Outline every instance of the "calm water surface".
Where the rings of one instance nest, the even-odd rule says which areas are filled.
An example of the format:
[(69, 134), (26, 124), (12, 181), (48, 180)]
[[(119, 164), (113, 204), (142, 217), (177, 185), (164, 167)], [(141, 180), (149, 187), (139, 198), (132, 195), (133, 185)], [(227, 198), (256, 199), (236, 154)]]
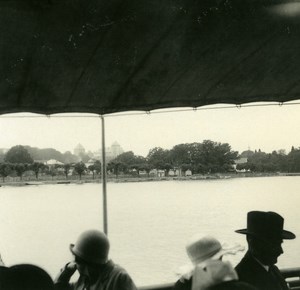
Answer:
[[(197, 233), (211, 233), (227, 244), (237, 243), (246, 246), (245, 236), (233, 232), (246, 226), (246, 213), (251, 210), (269, 210), (276, 211), (285, 217), (285, 228), (294, 232), (299, 238), (293, 241), (285, 241), (283, 246), (285, 252), (279, 259), (278, 266), (283, 267), (300, 266), (300, 215), (299, 209), (300, 201), (300, 177), (265, 177), (263, 178), (253, 178), (194, 181), (172, 181), (129, 183), (108, 183), (108, 191), (109, 237), (111, 241), (111, 258), (126, 268), (138, 285), (153, 284), (176, 281), (176, 269), (188, 262), (184, 247), (187, 239)], [(70, 243), (74, 242), (79, 234), (84, 230), (94, 228), (102, 229), (102, 209), (101, 184), (92, 184), (70, 185), (49, 185), (18, 187), (0, 187), (0, 252), (7, 265), (24, 262), (37, 264), (43, 267), (54, 277), (62, 266), (72, 258), (68, 248)], [(227, 258), (234, 264), (240, 260), (243, 254)]]

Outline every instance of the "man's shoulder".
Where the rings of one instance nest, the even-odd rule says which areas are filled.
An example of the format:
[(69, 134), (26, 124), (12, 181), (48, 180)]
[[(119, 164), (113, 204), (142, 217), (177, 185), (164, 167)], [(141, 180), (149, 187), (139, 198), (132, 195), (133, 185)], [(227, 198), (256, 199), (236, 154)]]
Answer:
[(235, 268), (236, 271), (238, 275), (241, 280), (247, 280), (248, 277), (251, 277), (251, 280), (254, 276), (255, 277), (257, 278), (265, 275), (266, 271), (251, 255), (247, 254), (243, 257), (243, 258), (237, 265)]
[(257, 268), (255, 267), (259, 266), (258, 262), (248, 253), (247, 252), (240, 262), (236, 265), (235, 269), (237, 270), (242, 269), (246, 267), (250, 267)]
[(111, 265), (111, 269), (109, 275), (112, 279), (122, 280), (122, 281), (126, 282), (127, 281), (132, 281), (132, 279), (126, 270), (121, 266), (117, 264), (113, 263)]
[(130, 276), (124, 268), (117, 264), (111, 263), (111, 266), (110, 271), (107, 277), (107, 282), (109, 286), (107, 289), (130, 290), (135, 290), (137, 289), (135, 285), (135, 284)]
[(112, 271), (113, 273), (117, 273), (123, 275), (129, 275), (127, 271), (124, 269), (126, 268), (124, 268), (118, 264), (115, 264), (115, 262), (112, 266)]

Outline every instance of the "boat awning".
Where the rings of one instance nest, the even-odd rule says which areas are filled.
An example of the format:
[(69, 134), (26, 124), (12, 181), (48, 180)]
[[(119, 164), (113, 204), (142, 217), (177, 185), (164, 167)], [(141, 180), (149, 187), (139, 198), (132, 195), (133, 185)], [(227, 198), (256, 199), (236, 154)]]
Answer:
[(0, 76), (0, 114), (18, 112), (31, 112), (47, 114), (67, 112), (85, 112), (101, 114), (133, 110), (149, 110), (171, 107), (195, 107), (220, 103), (239, 104), (261, 101), (273, 101), (282, 102), (300, 99), (300, 2), (279, 0), (112, 0), (0, 0), (0, 53), (1, 57)]

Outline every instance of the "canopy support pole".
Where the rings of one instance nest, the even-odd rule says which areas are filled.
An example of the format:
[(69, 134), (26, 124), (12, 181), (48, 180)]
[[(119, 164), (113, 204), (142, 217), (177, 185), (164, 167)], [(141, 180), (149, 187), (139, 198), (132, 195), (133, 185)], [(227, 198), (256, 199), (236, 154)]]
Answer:
[(103, 202), (103, 229), (105, 234), (107, 235), (108, 234), (108, 230), (107, 211), (107, 197), (106, 178), (106, 161), (105, 142), (105, 121), (103, 116), (102, 115), (100, 116), (102, 123), (102, 149), (101, 147), (102, 153), (102, 163), (101, 161), (102, 169), (101, 167), (102, 175), (102, 184)]

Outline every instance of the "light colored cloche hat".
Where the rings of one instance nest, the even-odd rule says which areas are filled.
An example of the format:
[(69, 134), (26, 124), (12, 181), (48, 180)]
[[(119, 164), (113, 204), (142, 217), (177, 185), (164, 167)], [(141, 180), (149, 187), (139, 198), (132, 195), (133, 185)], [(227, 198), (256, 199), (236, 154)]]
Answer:
[(244, 247), (238, 244), (230, 246), (226, 246), (226, 244), (222, 244), (214, 237), (210, 235), (206, 235), (202, 236), (198, 235), (194, 235), (189, 241), (186, 245), (186, 251), (190, 260), (193, 264), (185, 265), (180, 267), (177, 273), (181, 276), (181, 279), (189, 279), (193, 274), (195, 266), (200, 266), (204, 268), (209, 261), (214, 260), (219, 260), (224, 255), (230, 254), (233, 255), (240, 251), (244, 251)]
[(212, 236), (208, 235), (202, 237), (198, 236), (195, 236), (187, 243), (186, 248), (187, 253), (192, 263), (196, 265), (202, 264), (206, 262), (207, 260), (211, 259), (216, 260), (220, 259), (223, 255), (230, 254), (235, 254), (239, 251), (243, 251), (245, 249), (239, 245), (235, 245), (230, 247), (222, 246), (218, 240)]

